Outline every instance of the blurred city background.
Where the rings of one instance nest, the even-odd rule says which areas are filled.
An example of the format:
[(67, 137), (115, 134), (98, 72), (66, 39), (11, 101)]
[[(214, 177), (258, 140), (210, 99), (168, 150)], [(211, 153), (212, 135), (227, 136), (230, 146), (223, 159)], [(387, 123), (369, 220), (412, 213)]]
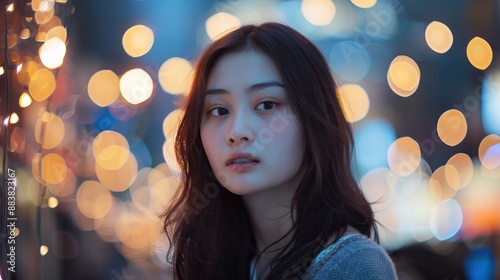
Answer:
[[(339, 93), (345, 114), (353, 126), (356, 148), (353, 169), (380, 222), (381, 243), (394, 260), (400, 279), (500, 279), (500, 59), (500, 1), (451, 0), (429, 1), (403, 0), (109, 0), (2, 0), (0, 38), (0, 81), (1, 150), (3, 176), (17, 182), (15, 213), (4, 213), (3, 218), (15, 217), (15, 273), (10, 273), (10, 279), (165, 279), (167, 246), (159, 217), (177, 186), (179, 170), (176, 164), (172, 145), (180, 112), (174, 104), (189, 88), (193, 62), (206, 44), (224, 32), (244, 24), (277, 21), (290, 25), (311, 39), (325, 55), (340, 86)], [(2, 277), (9, 280), (4, 273), (10, 264), (2, 264)]]

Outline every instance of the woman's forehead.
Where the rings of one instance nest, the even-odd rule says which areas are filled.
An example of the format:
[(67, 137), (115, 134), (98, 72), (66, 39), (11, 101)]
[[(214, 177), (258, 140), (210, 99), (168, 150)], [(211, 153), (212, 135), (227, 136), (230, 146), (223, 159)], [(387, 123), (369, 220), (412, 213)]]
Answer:
[(240, 84), (245, 84), (248, 86), (253, 84), (272, 81), (281, 82), (281, 79), (278, 71), (272, 60), (264, 54), (252, 51), (245, 52), (233, 53), (224, 55), (218, 59), (209, 75), (207, 89), (216, 88), (222, 88), (233, 85)]

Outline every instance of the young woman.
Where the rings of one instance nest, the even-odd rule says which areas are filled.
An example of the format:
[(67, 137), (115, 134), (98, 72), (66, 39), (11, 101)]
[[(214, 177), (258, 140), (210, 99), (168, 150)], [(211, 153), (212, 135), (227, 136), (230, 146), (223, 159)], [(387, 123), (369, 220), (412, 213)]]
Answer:
[(183, 172), (182, 184), (173, 203), (165, 213), (165, 230), (172, 244), (171, 258), (176, 279), (396, 279), (394, 267), (386, 252), (368, 237), (377, 237), (373, 213), (351, 174), (350, 165), (353, 141), (350, 127), (343, 116), (336, 92), (337, 88), (324, 57), (310, 41), (290, 27), (276, 23), (266, 23), (258, 26), (248, 25), (231, 32), (209, 45), (196, 62), (194, 81), (185, 104), (185, 113), (180, 125), (176, 141), (177, 157)]

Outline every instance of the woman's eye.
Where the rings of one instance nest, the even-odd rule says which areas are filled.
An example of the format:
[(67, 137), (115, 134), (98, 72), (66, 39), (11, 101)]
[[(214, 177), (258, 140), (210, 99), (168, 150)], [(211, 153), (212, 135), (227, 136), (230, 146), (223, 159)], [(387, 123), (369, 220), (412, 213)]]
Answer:
[(222, 116), (227, 114), (230, 112), (226, 109), (221, 107), (216, 107), (218, 108), (214, 108), (209, 111), (209, 113), (213, 116)]
[(274, 108), (277, 104), (277, 103), (270, 101), (265, 101), (257, 105), (256, 109), (259, 110), (270, 110)]

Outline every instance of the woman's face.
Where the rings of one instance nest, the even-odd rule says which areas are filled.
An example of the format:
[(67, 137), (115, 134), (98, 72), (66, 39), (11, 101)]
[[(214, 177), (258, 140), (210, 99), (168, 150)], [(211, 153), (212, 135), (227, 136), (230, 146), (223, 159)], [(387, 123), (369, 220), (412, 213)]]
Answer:
[(215, 65), (209, 77), (204, 105), (201, 129), (201, 139), (211, 167), (220, 183), (234, 194), (246, 195), (278, 188), (295, 188), (301, 178), (300, 168), (304, 157), (304, 142), (302, 131), (288, 99), (279, 74), (274, 64), (267, 56), (254, 52), (244, 52), (222, 56)]

